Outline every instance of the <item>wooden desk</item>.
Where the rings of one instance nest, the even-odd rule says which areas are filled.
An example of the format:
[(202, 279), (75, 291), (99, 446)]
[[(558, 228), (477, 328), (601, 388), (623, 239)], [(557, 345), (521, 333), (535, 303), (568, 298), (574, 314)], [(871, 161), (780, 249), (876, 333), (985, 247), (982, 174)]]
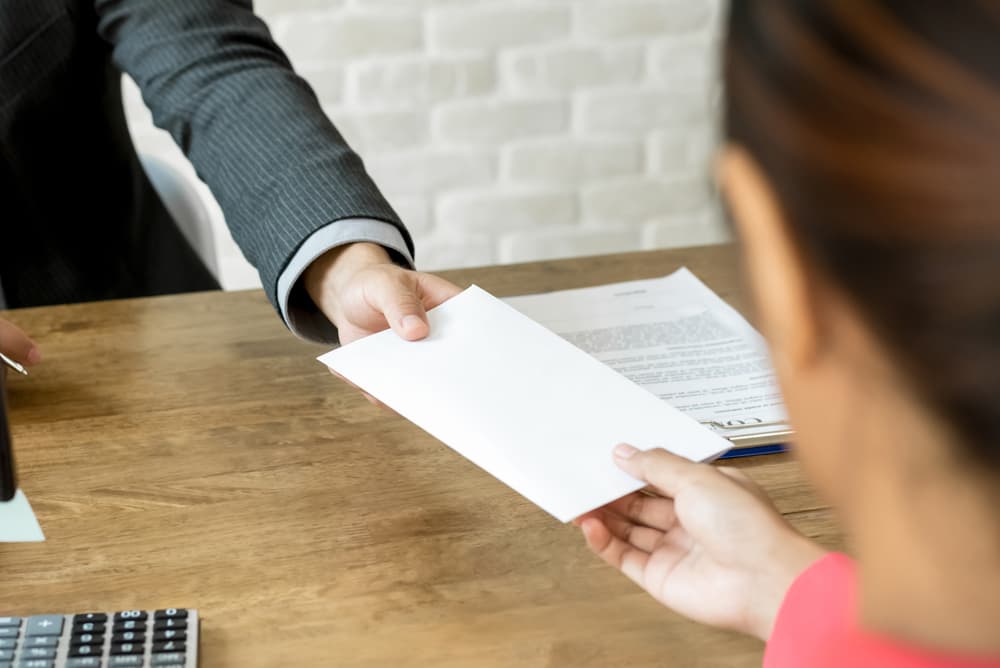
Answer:
[[(38, 340), (45, 360), (27, 379), (11, 378), (9, 394), (22, 486), (34, 505), (48, 540), (40, 544), (0, 545), (0, 615), (145, 607), (198, 607), (202, 614), (202, 667), (565, 666), (759, 666), (762, 648), (755, 640), (689, 623), (663, 608), (588, 552), (577, 529), (562, 525), (406, 421), (371, 406), (312, 359), (325, 348), (301, 343), (285, 330), (260, 291), (204, 294), (23, 310), (6, 314)], [(738, 307), (738, 270), (733, 249), (715, 247), (455, 271), (447, 275), (460, 284), (474, 282), (502, 296), (663, 275), (684, 264)], [(789, 456), (771, 456), (738, 463), (767, 488), (794, 524), (829, 545), (839, 544), (830, 512), (817, 501)]]

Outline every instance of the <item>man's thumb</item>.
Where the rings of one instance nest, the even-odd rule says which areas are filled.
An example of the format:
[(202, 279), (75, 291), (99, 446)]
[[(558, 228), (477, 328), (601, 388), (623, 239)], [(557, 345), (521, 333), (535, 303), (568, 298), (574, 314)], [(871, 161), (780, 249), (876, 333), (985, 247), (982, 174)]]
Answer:
[(393, 282), (385, 287), (380, 293), (379, 299), (381, 308), (388, 324), (401, 338), (412, 341), (421, 339), (429, 335), (429, 325), (426, 312), (420, 299), (413, 287), (400, 282)]

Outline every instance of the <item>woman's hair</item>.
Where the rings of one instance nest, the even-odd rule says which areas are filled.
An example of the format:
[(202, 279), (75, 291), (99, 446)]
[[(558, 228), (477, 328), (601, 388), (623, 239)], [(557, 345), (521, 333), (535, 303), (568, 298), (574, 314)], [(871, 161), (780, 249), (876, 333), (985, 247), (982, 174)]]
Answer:
[(926, 406), (942, 417), (961, 438), (967, 459), (1000, 472), (1000, 4), (989, 0), (732, 0), (726, 58), (728, 139), (746, 148), (771, 181), (798, 249), (822, 277), (843, 291), (862, 314)]

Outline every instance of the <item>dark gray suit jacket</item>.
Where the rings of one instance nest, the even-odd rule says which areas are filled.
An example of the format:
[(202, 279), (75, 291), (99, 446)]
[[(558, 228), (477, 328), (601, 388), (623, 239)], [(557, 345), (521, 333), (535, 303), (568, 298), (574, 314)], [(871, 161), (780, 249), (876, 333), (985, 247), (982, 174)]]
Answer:
[(277, 278), (300, 244), (314, 231), (336, 220), (367, 217), (398, 225), (412, 252), (412, 243), (398, 218), (368, 177), (361, 162), (326, 118), (309, 86), (294, 73), (262, 22), (252, 14), (251, 0), (0, 0), (0, 281), (10, 307), (209, 289), (217, 285), (170, 219), (144, 175), (127, 132), (120, 96), (121, 70), (137, 80), (157, 125), (171, 132), (220, 203), (236, 241), (259, 273), (273, 303)]

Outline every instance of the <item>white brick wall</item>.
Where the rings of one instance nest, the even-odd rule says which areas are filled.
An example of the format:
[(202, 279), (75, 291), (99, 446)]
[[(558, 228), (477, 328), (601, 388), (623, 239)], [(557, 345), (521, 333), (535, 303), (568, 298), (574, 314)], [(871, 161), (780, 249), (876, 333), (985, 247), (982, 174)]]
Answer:
[[(727, 239), (709, 177), (710, 158), (715, 145), (718, 101), (717, 56), (722, 0), (257, 0), (256, 6), (299, 71), (312, 83), (326, 112), (360, 154), (417, 239), (419, 266), (428, 269), (715, 242)], [(151, 124), (134, 88), (126, 85), (129, 114), (140, 149), (179, 163), (179, 154)], [(225, 286), (243, 287), (255, 281), (220, 223), (215, 237)], [(210, 202), (216, 221), (222, 217)]]

